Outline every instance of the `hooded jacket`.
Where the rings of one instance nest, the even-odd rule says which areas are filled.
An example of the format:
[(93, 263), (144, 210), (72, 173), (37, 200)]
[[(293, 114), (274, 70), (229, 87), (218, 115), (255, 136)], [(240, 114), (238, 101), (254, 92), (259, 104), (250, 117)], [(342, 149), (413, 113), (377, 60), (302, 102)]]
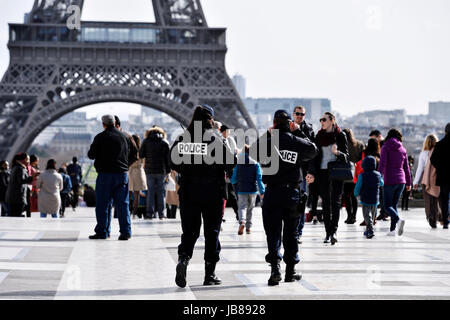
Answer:
[(250, 157), (248, 153), (243, 152), (238, 155), (238, 163), (233, 170), (233, 174), (231, 179), (231, 183), (235, 186), (235, 189), (238, 194), (257, 194), (258, 187), (261, 195), (265, 193), (265, 189), (264, 185), (262, 181), (262, 171), (260, 165), (255, 160)]
[(411, 185), (411, 175), (406, 150), (403, 146), (401, 142), (395, 138), (391, 138), (385, 142), (381, 150), (380, 162), (379, 167), (379, 171), (383, 176), (385, 185), (393, 185), (402, 184)]
[(166, 175), (170, 173), (170, 149), (169, 144), (165, 138), (166, 137), (165, 133), (163, 129), (159, 127), (154, 127), (147, 131), (147, 136), (143, 142), (141, 147), (139, 153), (140, 158), (145, 158), (145, 170), (146, 174), (161, 174)]
[(359, 194), (362, 205), (368, 205), (373, 206), (378, 205), (379, 201), (379, 192), (380, 186), (384, 186), (384, 183), (380, 173), (376, 171), (377, 164), (376, 159), (372, 156), (368, 156), (363, 159), (362, 163), (362, 167), (364, 171), (359, 175), (354, 191), (354, 195), (357, 197)]

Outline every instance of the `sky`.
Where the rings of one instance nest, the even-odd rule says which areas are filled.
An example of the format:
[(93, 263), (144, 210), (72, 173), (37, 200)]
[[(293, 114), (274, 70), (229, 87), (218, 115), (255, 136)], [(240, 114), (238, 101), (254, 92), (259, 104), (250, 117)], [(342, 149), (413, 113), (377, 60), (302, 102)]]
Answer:
[[(247, 79), (247, 96), (255, 98), (266, 97), (288, 97), (327, 98), (331, 100), (332, 109), (347, 117), (365, 110), (405, 108), (408, 114), (424, 114), (428, 112), (428, 101), (450, 101), (450, 1), (446, 0), (247, 0), (203, 0), (202, 4), (209, 27), (227, 27), (227, 47), (226, 69), (231, 77), (238, 72)], [(154, 16), (150, 0), (86, 0), (81, 20), (89, 20), (154, 22)], [(9, 62), (9, 54), (6, 46), (8, 35), (7, 22), (22, 22), (24, 13), (30, 11), (34, 0), (0, 0), (2, 7), (0, 14), (0, 73), (4, 74)], [(105, 104), (102, 108), (119, 112), (124, 109), (122, 104)], [(139, 107), (126, 108), (137, 114)]]

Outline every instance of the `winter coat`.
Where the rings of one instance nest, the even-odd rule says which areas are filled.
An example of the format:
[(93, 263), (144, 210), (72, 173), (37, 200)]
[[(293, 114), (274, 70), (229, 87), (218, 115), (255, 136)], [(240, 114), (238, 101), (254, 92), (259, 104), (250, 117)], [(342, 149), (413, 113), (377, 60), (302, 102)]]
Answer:
[(1, 169), (0, 174), (0, 202), (5, 202), (7, 188), (9, 183), (10, 177), (10, 171), (8, 170)]
[[(263, 170), (263, 182), (269, 185), (292, 184), (297, 184), (304, 180), (301, 168), (302, 163), (314, 159), (318, 153), (317, 146), (308, 139), (302, 138), (297, 136), (291, 132), (289, 127), (283, 127), (279, 129), (279, 138), (278, 143), (272, 149), (272, 135), (269, 131), (256, 141), (251, 147), (250, 154), (256, 154)], [(271, 170), (271, 159), (272, 155), (278, 157), (279, 167), (275, 174), (267, 174), (268, 170)], [(260, 154), (260, 149), (263, 145), (267, 146), (268, 155)]]
[[(336, 142), (337, 148), (339, 152), (336, 157), (336, 161), (348, 162), (349, 158), (347, 138), (345, 132), (342, 131), (336, 135)], [(323, 156), (322, 146), (318, 143), (317, 134), (314, 142), (315, 142), (318, 149), (318, 153), (314, 160), (310, 161), (310, 165), (307, 173), (311, 173), (312, 175), (316, 175), (319, 171), (321, 167), (321, 164)]]
[(178, 195), (179, 185), (177, 182), (177, 172), (173, 170), (172, 170), (170, 174), (173, 180), (175, 181), (176, 185), (176, 191), (167, 191), (166, 194), (166, 203), (170, 205), (180, 206), (179, 205), (179, 197)]
[(238, 157), (238, 163), (233, 170), (233, 174), (231, 179), (231, 183), (235, 186), (235, 189), (238, 194), (257, 194), (258, 187), (261, 195), (265, 193), (265, 189), (264, 185), (262, 181), (262, 171), (260, 165), (254, 159), (250, 158), (249, 153), (241, 153)]
[(443, 139), (438, 142), (434, 148), (433, 156), (430, 159), (431, 162), (436, 169), (437, 173), (437, 179), (436, 184), (439, 186), (450, 186), (450, 168), (449, 164), (450, 154), (450, 134), (447, 134)]
[(429, 150), (425, 150), (421, 152), (419, 156), (419, 162), (416, 173), (414, 178), (413, 185), (418, 185), (421, 183), (423, 176), (425, 167), (427, 164), (429, 160), (430, 156), (430, 152)]
[(142, 191), (147, 190), (147, 181), (144, 169), (144, 159), (139, 159), (136, 161), (130, 166), (129, 171), (129, 190), (132, 191)]
[(434, 148), (429, 152), (429, 157), (424, 169), (421, 183), (425, 186), (425, 191), (432, 196), (436, 198), (438, 198), (440, 194), (440, 188), (441, 187), (436, 184), (437, 178), (437, 171), (435, 167), (434, 167), (429, 159), (430, 158), (431, 158), (433, 154)]
[(380, 162), (379, 171), (383, 176), (385, 185), (393, 185), (402, 184), (411, 185), (411, 176), (407, 153), (401, 142), (395, 138), (391, 138), (385, 142), (381, 150)]
[(28, 204), (27, 193), (28, 188), (28, 184), (33, 181), (33, 177), (28, 175), (28, 171), (25, 167), (17, 163), (12, 166), (9, 184), (6, 193), (5, 202), (12, 204), (17, 204), (17, 205), (21, 204), (25, 205)]
[(164, 138), (165, 134), (163, 130), (158, 127), (149, 129), (147, 138), (143, 142), (140, 149), (139, 154), (139, 158), (145, 158), (145, 174), (162, 174), (166, 175), (170, 173), (170, 150), (169, 143)]
[(379, 201), (379, 192), (380, 186), (383, 186), (383, 180), (380, 173), (376, 169), (376, 160), (373, 156), (365, 157), (362, 163), (363, 172), (359, 176), (355, 187), (354, 194), (357, 197), (359, 194), (362, 205), (378, 205)]
[(95, 160), (94, 165), (98, 173), (124, 173), (128, 171), (128, 162), (131, 142), (126, 136), (114, 127), (108, 127), (102, 132), (95, 136), (94, 140), (90, 147), (88, 154), (89, 159)]
[(72, 185), (80, 185), (82, 180), (82, 170), (81, 166), (77, 164), (72, 163), (67, 166), (67, 175), (70, 177)]
[(63, 179), (63, 191), (62, 189), (61, 193), (68, 194), (72, 189), (72, 183), (70, 178), (67, 174), (61, 173), (60, 173)]
[(62, 176), (53, 169), (49, 169), (40, 174), (37, 180), (37, 186), (39, 190), (38, 197), (38, 208), (41, 213), (54, 214), (58, 213), (61, 203), (60, 193), (63, 189), (63, 180)]

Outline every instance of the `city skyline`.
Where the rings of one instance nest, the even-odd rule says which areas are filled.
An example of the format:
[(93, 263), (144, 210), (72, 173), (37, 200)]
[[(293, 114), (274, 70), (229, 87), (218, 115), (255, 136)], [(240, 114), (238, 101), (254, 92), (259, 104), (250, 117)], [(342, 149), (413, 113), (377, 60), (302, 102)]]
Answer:
[[(377, 109), (385, 110), (403, 108), (410, 114), (427, 114), (430, 101), (450, 101), (450, 62), (446, 58), (450, 53), (450, 45), (445, 41), (450, 35), (449, 2), (444, 0), (389, 1), (385, 0), (370, 1), (343, 0), (338, 3), (328, 0), (322, 0), (318, 2), (288, 1), (249, 0), (243, 3), (236, 0), (223, 1), (203, 0), (202, 4), (210, 27), (226, 27), (228, 52), (226, 66), (230, 75), (241, 74), (247, 79), (247, 96), (257, 98), (296, 97), (319, 97), (331, 99), (332, 109), (348, 117), (362, 111)], [(150, 0), (135, 0), (125, 3), (117, 1), (96, 0), (85, 2), (82, 20), (155, 21)], [(0, 72), (4, 73), (10, 61), (7, 47), (8, 33), (7, 23), (22, 22), (25, 13), (30, 11), (34, 0), (18, 0), (4, 4), (0, 20)], [(120, 110), (122, 104), (113, 103), (106, 107)]]

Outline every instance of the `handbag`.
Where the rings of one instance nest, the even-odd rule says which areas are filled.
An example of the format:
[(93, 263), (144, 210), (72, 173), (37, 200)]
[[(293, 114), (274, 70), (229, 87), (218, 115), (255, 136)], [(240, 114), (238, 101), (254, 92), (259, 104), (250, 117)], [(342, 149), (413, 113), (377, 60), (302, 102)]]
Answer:
[(165, 190), (168, 191), (172, 191), (172, 192), (176, 191), (176, 184), (173, 178), (169, 175), (168, 174), (167, 181), (165, 186)]
[(354, 177), (355, 167), (354, 169), (354, 165), (352, 162), (332, 161), (328, 163), (328, 170), (329, 176), (331, 180), (346, 181), (353, 181)]

